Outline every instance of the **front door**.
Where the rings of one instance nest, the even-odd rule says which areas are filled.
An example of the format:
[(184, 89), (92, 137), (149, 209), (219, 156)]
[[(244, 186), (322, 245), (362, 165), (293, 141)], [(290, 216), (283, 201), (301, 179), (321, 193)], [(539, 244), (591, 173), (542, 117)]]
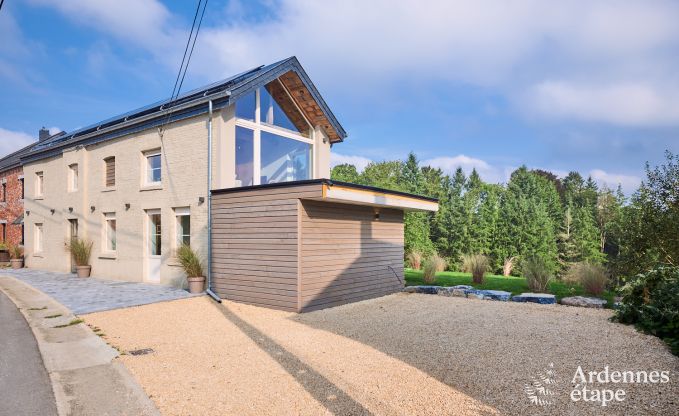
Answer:
[(160, 210), (147, 210), (147, 242), (145, 250), (146, 252), (146, 281), (154, 283), (160, 283), (161, 256), (161, 238), (162, 232), (161, 215)]
[[(69, 235), (71, 240), (78, 238), (78, 220), (76, 219), (69, 219), (69, 228), (70, 226)], [(76, 272), (76, 265), (72, 255), (70, 258), (71, 270), (71, 272), (74, 273)]]

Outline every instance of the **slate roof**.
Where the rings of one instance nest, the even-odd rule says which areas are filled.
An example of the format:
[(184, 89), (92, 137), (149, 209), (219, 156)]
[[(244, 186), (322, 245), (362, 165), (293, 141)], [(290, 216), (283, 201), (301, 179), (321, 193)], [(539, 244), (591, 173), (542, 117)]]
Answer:
[(272, 64), (260, 66), (215, 83), (184, 93), (174, 100), (166, 99), (154, 103), (65, 134), (51, 137), (30, 147), (20, 155), (21, 162), (35, 161), (60, 154), (63, 149), (77, 145), (87, 145), (97, 143), (191, 117), (208, 112), (208, 101), (212, 101), (215, 110), (225, 107), (234, 102), (240, 97), (270, 82), (289, 71), (294, 71), (302, 81), (341, 140), (346, 137), (346, 133), (313, 84), (295, 56)]

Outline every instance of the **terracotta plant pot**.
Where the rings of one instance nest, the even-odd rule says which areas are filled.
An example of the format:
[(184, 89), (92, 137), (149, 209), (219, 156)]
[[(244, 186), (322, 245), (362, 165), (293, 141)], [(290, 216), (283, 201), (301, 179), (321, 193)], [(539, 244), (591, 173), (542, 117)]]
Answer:
[(19, 269), (23, 268), (24, 259), (10, 259), (10, 262), (12, 269)]
[(192, 293), (200, 293), (204, 291), (205, 279), (206, 278), (201, 276), (199, 277), (189, 277), (187, 278), (189, 287), (189, 292)]
[(91, 265), (86, 265), (88, 266), (76, 266), (76, 272), (78, 277), (81, 278), (85, 278), (90, 277), (91, 269)]

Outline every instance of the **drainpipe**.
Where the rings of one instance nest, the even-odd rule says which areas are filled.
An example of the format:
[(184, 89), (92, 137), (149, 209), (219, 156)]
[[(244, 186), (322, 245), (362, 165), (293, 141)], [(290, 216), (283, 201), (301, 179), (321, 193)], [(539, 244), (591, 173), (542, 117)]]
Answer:
[(211, 290), (211, 284), (212, 252), (212, 228), (211, 205), (212, 194), (211, 190), (212, 166), (212, 118), (213, 112), (212, 99), (208, 103), (208, 153), (207, 162), (208, 166), (207, 171), (207, 221), (208, 246), (207, 261), (207, 286), (206, 293), (216, 301), (221, 304), (221, 298)]

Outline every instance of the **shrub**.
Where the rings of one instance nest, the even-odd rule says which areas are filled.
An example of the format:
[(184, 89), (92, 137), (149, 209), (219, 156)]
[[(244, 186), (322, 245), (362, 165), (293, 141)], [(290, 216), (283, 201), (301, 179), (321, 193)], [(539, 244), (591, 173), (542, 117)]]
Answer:
[(414, 250), (407, 254), (407, 260), (411, 268), (417, 270), (421, 269), (422, 257), (422, 253), (418, 251)]
[(544, 259), (538, 256), (531, 256), (522, 261), (522, 270), (528, 286), (532, 292), (542, 293), (546, 291), (549, 283), (553, 278), (551, 271)]
[(22, 246), (18, 245), (9, 245), (9, 250), (10, 258), (15, 259), (22, 259), (24, 254), (24, 250)]
[(77, 266), (85, 266), (89, 265), (92, 249), (93, 243), (87, 240), (79, 238), (74, 238), (66, 242), (66, 248), (71, 254)]
[(514, 262), (516, 261), (516, 257), (512, 257), (505, 259), (505, 260), (503, 264), (503, 276), (507, 277), (510, 276), (512, 271), (514, 267)]
[(177, 250), (177, 258), (182, 267), (186, 273), (187, 277), (199, 277), (203, 276), (203, 269), (201, 261), (198, 255), (189, 245), (183, 244)]
[(638, 275), (621, 288), (622, 299), (612, 319), (625, 324), (635, 324), (638, 328), (661, 338), (668, 344), (675, 355), (679, 355), (679, 267), (661, 266), (648, 272)]
[(423, 264), (424, 270), (423, 279), (425, 283), (430, 284), (434, 282), (436, 273), (444, 271), (446, 266), (446, 260), (438, 254), (434, 254), (426, 259)]
[(574, 263), (568, 271), (565, 277), (565, 280), (575, 283), (579, 283), (587, 293), (596, 296), (601, 296), (606, 288), (609, 278), (606, 269), (600, 265), (588, 262)]
[(478, 284), (482, 284), (483, 282), (485, 273), (488, 272), (490, 266), (488, 257), (484, 255), (480, 254), (467, 254), (462, 256), (462, 268), (463, 272), (471, 273), (472, 277), (473, 283)]

